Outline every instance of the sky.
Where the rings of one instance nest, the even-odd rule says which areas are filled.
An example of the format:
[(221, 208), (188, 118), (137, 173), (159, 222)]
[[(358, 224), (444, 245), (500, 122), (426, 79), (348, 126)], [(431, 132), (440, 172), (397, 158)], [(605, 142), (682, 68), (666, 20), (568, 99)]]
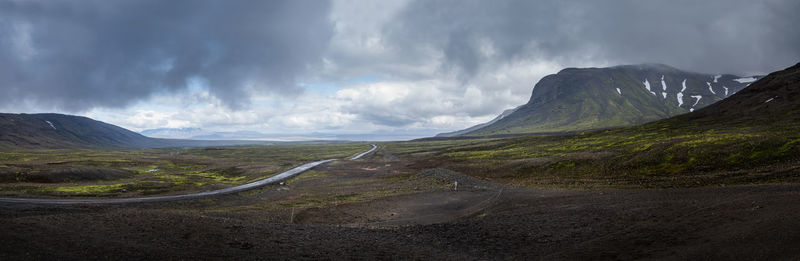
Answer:
[(211, 131), (254, 131), (271, 134), (385, 134), (394, 137), (420, 137), (461, 129), (490, 120), (502, 111), (526, 103), (537, 80), (567, 67), (595, 67), (643, 63), (664, 63), (683, 70), (706, 73), (728, 73), (743, 76), (769, 73), (800, 62), (800, 1), (792, 0), (690, 0), (519, 1), (515, 0), (385, 0), (284, 0), (257, 1), (171, 0), (0, 0), (0, 112), (17, 113), (53, 112), (86, 116), (137, 131), (160, 128), (198, 128)]

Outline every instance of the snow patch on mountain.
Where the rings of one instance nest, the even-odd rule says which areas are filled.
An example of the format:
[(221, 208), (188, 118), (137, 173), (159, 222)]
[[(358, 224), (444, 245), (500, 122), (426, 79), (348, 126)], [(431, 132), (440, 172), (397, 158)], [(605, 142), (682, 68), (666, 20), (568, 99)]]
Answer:
[(621, 95), (621, 91), (620, 88), (616, 88), (616, 90), (619, 94), (620, 95)]
[(50, 127), (54, 129), (54, 130), (58, 130), (57, 129), (53, 124), (53, 123), (49, 121), (45, 121), (46, 123), (50, 125)]
[(687, 79), (684, 79), (682, 83), (682, 88), (680, 92), (684, 92), (686, 89), (687, 88), (686, 83)]
[(711, 84), (712, 83), (706, 82), (708, 86), (709, 90), (712, 94), (716, 94), (713, 89)]
[(695, 103), (691, 106), (694, 107), (699, 103), (699, 102), (702, 98), (702, 96), (700, 95), (695, 95), (691, 96), (691, 97), (696, 99)]
[(743, 78), (740, 78), (732, 80), (741, 83), (751, 83), (757, 80), (756, 78), (752, 77), (747, 77)]
[(666, 99), (667, 97), (667, 92), (666, 94), (667, 86), (664, 79), (664, 75), (662, 75), (661, 78), (661, 83), (663, 92), (662, 93), (663, 98)]
[(718, 82), (718, 79), (723, 75), (715, 75), (713, 79), (713, 82), (716, 83)]
[(727, 98), (728, 94), (728, 88), (724, 86), (723, 87), (725, 91), (725, 95)]
[(644, 86), (647, 90), (649, 92), (655, 96), (657, 96), (657, 95), (653, 90), (652, 92), (651, 87), (649, 82), (646, 78), (644, 82), (643, 81)]
[(771, 98), (767, 100), (764, 102), (765, 104), (775, 99), (775, 97), (774, 97), (772, 98)]
[(683, 99), (684, 94), (683, 93), (687, 88), (686, 83), (687, 79), (684, 79), (682, 83), (682, 88), (679, 93), (676, 94), (677, 100), (679, 104), (679, 107), (683, 105), (684, 102)]

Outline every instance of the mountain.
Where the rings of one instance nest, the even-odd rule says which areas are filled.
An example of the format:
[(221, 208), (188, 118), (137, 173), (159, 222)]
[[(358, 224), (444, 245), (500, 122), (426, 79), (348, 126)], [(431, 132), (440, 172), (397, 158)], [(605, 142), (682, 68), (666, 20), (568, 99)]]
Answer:
[(140, 134), (153, 138), (176, 139), (208, 140), (251, 140), (264, 139), (270, 136), (259, 132), (251, 131), (221, 132), (209, 131), (198, 128), (159, 128), (157, 129), (150, 129), (141, 131)]
[(213, 134), (213, 132), (203, 130), (199, 128), (159, 128), (155, 129), (150, 129), (141, 131), (140, 134), (148, 137), (155, 138), (178, 139), (191, 139), (196, 136), (200, 136)]
[(800, 127), (800, 63), (786, 69), (772, 73), (758, 80), (751, 85), (732, 96), (695, 112), (665, 120), (678, 123), (682, 122), (696, 126), (714, 127), (723, 125), (729, 127), (750, 127), (754, 126), (778, 128), (784, 130), (790, 126), (795, 127)]
[(350, 134), (315, 132), (308, 133), (270, 134), (254, 131), (241, 131), (229, 132), (211, 131), (198, 128), (159, 128), (157, 129), (150, 129), (141, 131), (140, 134), (153, 138), (168, 139), (189, 139), (196, 143), (207, 144), (224, 141), (229, 142), (235, 141), (256, 143), (260, 141), (263, 143), (278, 142), (297, 142), (320, 141), (386, 141), (407, 140), (422, 136), (431, 136), (430, 132), (388, 131), (377, 131), (366, 133), (354, 133)]
[(529, 102), (519, 107), (512, 113), (482, 127), (460, 134), (464, 136), (479, 136), (505, 134), (558, 132), (630, 126), (686, 113), (705, 107), (732, 95), (760, 78), (760, 76), (742, 77), (728, 74), (717, 75), (687, 72), (663, 64), (642, 64), (640, 65), (626, 65), (603, 68), (566, 68), (555, 74), (544, 77), (535, 85)]
[(519, 106), (515, 108), (509, 109), (504, 111), (498, 116), (488, 122), (476, 125), (463, 130), (456, 131), (437, 134), (435, 137), (453, 137), (462, 135), (479, 129), (492, 124), (502, 119), (511, 114), (523, 106)]
[[(560, 135), (522, 135), (502, 139), (476, 140), (465, 146), (461, 143), (443, 147), (433, 152), (427, 149), (405, 152), (407, 156), (415, 158), (420, 166), (447, 166), (448, 169), (493, 181), (516, 185), (600, 188), (608, 186), (613, 188), (636, 187), (664, 188), (777, 183), (800, 183), (800, 67), (799, 63), (786, 69), (771, 73), (723, 100), (695, 111), (635, 126), (579, 132)], [(483, 162), (476, 165), (476, 158)], [(473, 137), (457, 137), (467, 139)]]
[(197, 140), (175, 139), (164, 139), (147, 137), (135, 132), (110, 124), (85, 117), (50, 113), (42, 114), (10, 114), (0, 113), (0, 150), (29, 149), (131, 149), (177, 147), (228, 146), (263, 144), (271, 144), (275, 142), (244, 140)]
[(0, 148), (9, 149), (50, 148), (141, 148), (165, 146), (163, 141), (149, 138), (139, 134), (117, 126), (84, 117), (51, 113), (41, 114), (9, 114), (1, 113), (0, 118)]

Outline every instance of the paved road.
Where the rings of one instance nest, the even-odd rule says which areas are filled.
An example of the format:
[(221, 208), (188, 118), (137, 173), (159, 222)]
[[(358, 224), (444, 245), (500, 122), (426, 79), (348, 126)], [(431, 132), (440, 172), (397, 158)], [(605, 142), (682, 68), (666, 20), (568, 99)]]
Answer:
[(352, 160), (356, 160), (372, 152), (377, 149), (377, 145), (375, 144), (371, 144), (373, 147), (369, 150), (359, 154), (349, 159)]
[[(63, 205), (78, 204), (106, 204), (135, 203), (167, 201), (181, 200), (220, 195), (240, 192), (267, 185), (276, 183), (300, 174), (319, 165), (338, 160), (339, 159), (327, 159), (304, 164), (268, 178), (245, 184), (228, 188), (191, 194), (164, 196), (129, 198), (108, 198), (86, 199), (61, 199), (39, 198), (14, 198), (0, 197), (0, 203), (14, 203), (37, 204)], [(367, 151), (350, 158), (350, 160), (356, 160), (377, 149), (376, 145), (372, 144), (373, 148)]]

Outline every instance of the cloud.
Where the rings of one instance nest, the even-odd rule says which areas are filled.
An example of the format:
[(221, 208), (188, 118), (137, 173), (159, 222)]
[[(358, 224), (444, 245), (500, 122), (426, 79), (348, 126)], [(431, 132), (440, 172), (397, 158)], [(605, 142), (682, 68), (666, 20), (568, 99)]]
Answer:
[[(646, 1), (540, 1), (421, 0), (394, 3), (390, 6), (380, 6), (372, 2), (336, 1), (331, 16), (337, 27), (325, 55), (325, 63), (318, 76), (329, 82), (366, 75), (381, 75), (383, 81), (366, 86), (348, 86), (350, 94), (339, 93), (337, 98), (351, 100), (340, 109), (376, 124), (398, 128), (416, 126), (443, 127), (447, 121), (452, 128), (464, 127), (526, 102), (533, 86), (541, 77), (567, 67), (606, 66), (637, 63), (664, 63), (686, 70), (710, 73), (731, 73), (744, 75), (769, 72), (797, 62), (800, 57), (800, 45), (796, 44), (800, 36), (791, 24), (799, 19), (785, 10), (800, 10), (793, 1)], [(459, 119), (456, 123), (444, 119)]]
[[(800, 56), (800, 32), (792, 25), (800, 24), (800, 17), (793, 12), (800, 9), (800, 2), (788, 0), (750, 1), (640, 1), (630, 0), (608, 1), (559, 1), (555, 0), (535, 1), (515, 0), (501, 1), (459, 0), (414, 1), (400, 11), (392, 23), (386, 24), (384, 31), (387, 42), (396, 44), (393, 48), (403, 50), (405, 57), (421, 58), (432, 49), (444, 54), (444, 69), (456, 70), (467, 78), (479, 74), (481, 69), (495, 61), (503, 61), (536, 57), (568, 65), (585, 63), (614, 64), (656, 62), (669, 64), (683, 69), (710, 73), (719, 72), (746, 74), (756, 72), (769, 72), (796, 63)], [(494, 55), (485, 55), (488, 46)]]
[(158, 92), (174, 92), (185, 90), (190, 79), (200, 79), (206, 82), (211, 93), (232, 108), (245, 108), (251, 94), (262, 92), (295, 95), (303, 90), (296, 85), (297, 78), (311, 64), (322, 62), (320, 58), (332, 34), (333, 26), (328, 18), (330, 4), (324, 1), (228, 1), (194, 0), (161, 1), (155, 0), (127, 1), (13, 1), (0, 1), (0, 57), (0, 87), (4, 93), (0, 101), (7, 104), (23, 99), (36, 101), (43, 106), (69, 111), (79, 111), (97, 107), (124, 107)]
[(526, 103), (537, 80), (566, 67), (606, 66), (637, 63), (664, 63), (689, 71), (746, 75), (772, 72), (800, 61), (799, 1), (787, 0), (747, 1), (743, 0), (673, 1), (613, 0), (609, 1), (439, 0), (360, 1), (356, 0), (309, 1), (216, 1), (209, 0), (141, 1), (28, 1), (0, 0), (0, 97), (0, 107), (7, 111), (83, 111), (107, 121), (136, 129), (184, 126), (224, 131), (253, 130), (269, 133), (298, 133), (320, 131), (359, 133), (378, 131), (428, 133), (462, 128), (489, 120), (504, 110)]

